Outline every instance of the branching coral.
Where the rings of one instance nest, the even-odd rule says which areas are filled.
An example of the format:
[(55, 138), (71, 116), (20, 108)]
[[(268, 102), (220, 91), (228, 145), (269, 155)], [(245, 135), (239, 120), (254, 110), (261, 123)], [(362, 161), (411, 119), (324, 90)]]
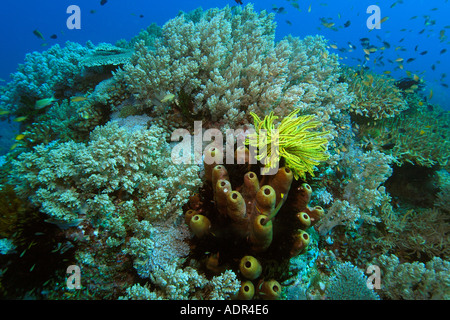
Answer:
[(346, 81), (349, 85), (349, 92), (355, 94), (356, 98), (350, 108), (350, 112), (377, 120), (380, 119), (393, 117), (399, 114), (408, 108), (408, 105), (402, 96), (400, 89), (395, 86), (395, 79), (382, 75), (375, 74), (364, 69), (357, 71), (351, 68), (343, 69)]
[(450, 114), (437, 107), (430, 111), (424, 107), (418, 107), (403, 113), (392, 119), (385, 119), (375, 122), (371, 125), (367, 125), (363, 126), (361, 131), (364, 143), (370, 148), (377, 149), (385, 153), (393, 156), (396, 163), (401, 166), (405, 163), (428, 167), (439, 165), (444, 167), (448, 165), (448, 160), (450, 157), (450, 136), (448, 128), (450, 124)]
[(415, 262), (411, 263), (400, 263), (399, 259), (394, 255), (383, 255), (373, 260), (372, 263), (379, 266), (382, 271), (382, 279), (381, 283), (382, 289), (379, 293), (391, 299), (404, 299), (409, 300), (413, 299), (424, 300), (436, 299), (441, 300), (446, 300), (450, 299), (448, 288), (450, 284), (449, 270), (450, 266), (449, 262), (436, 257), (426, 263)]
[[(138, 252), (148, 253), (150, 249), (161, 248), (152, 244), (154, 238), (164, 238), (152, 224), (165, 219), (171, 221), (182, 214), (181, 208), (187, 201), (192, 191), (196, 189), (199, 183), (197, 166), (174, 165), (169, 162), (170, 150), (162, 130), (154, 125), (148, 130), (145, 122), (127, 127), (121, 126), (116, 122), (110, 122), (103, 126), (99, 126), (92, 132), (88, 143), (66, 142), (35, 146), (33, 151), (23, 153), (14, 161), (9, 183), (14, 184), (17, 193), (46, 215), (46, 221), (55, 224), (64, 229), (67, 237), (78, 244), (77, 260), (91, 280), (87, 288), (96, 288), (100, 295), (115, 296), (127, 287), (132, 278), (129, 259), (123, 252), (128, 251), (133, 259), (137, 270), (153, 270), (144, 264), (146, 258)], [(156, 260), (171, 259), (162, 249)], [(99, 273), (98, 264), (103, 265)], [(96, 244), (88, 243), (87, 238)]]
[(141, 211), (141, 215), (151, 220), (159, 216), (165, 216), (181, 205), (198, 182), (196, 167), (181, 168), (167, 163), (170, 156), (168, 147), (163, 140), (164, 134), (161, 129), (154, 126), (149, 130), (127, 130), (112, 122), (96, 128), (91, 134), (89, 144), (70, 142), (36, 146), (33, 151), (24, 153), (15, 161), (11, 178), (17, 192), (21, 197), (29, 197), (32, 203), (56, 221), (67, 222), (77, 219), (86, 211), (94, 217), (100, 208), (97, 204), (90, 211), (83, 207), (88, 203), (103, 195), (109, 195), (109, 201), (112, 206), (115, 198), (119, 201), (134, 200), (134, 205)]
[(390, 198), (382, 185), (392, 173), (392, 168), (389, 166), (392, 161), (392, 157), (376, 151), (364, 152), (357, 148), (353, 148), (341, 156), (340, 167), (347, 169), (345, 184), (340, 191), (342, 193), (337, 195), (328, 213), (322, 220), (319, 227), (320, 233), (324, 235), (337, 225), (345, 225), (350, 228), (356, 228), (359, 222), (364, 221), (370, 224), (381, 221), (377, 210), (384, 205), (389, 204)]
[[(194, 107), (191, 114), (200, 115), (223, 124), (226, 128), (241, 125), (250, 117), (250, 111), (260, 115), (274, 111), (276, 115), (286, 116), (298, 106), (322, 117), (333, 127), (328, 121), (331, 114), (339, 115), (339, 109), (348, 107), (351, 99), (347, 92), (346, 84), (338, 83), (338, 57), (327, 52), (325, 40), (321, 37), (309, 37), (304, 40), (289, 37), (275, 44), (275, 25), (272, 14), (254, 12), (252, 4), (241, 8), (212, 9), (201, 13), (193, 18), (186, 14), (182, 14), (166, 23), (163, 27), (161, 38), (157, 40), (154, 50), (149, 49), (142, 43), (136, 44), (136, 52), (131, 61), (116, 77), (123, 80), (142, 106), (148, 109), (152, 107), (151, 100), (161, 91), (177, 95), (182, 91), (192, 98)], [(165, 107), (169, 108), (176, 108), (176, 103)]]
[(367, 287), (367, 278), (362, 271), (348, 262), (346, 262), (338, 265), (335, 269), (335, 275), (330, 279), (326, 289), (327, 298), (331, 300), (379, 300), (379, 296), (373, 290)]
[(40, 99), (52, 97), (56, 91), (65, 88), (73, 87), (81, 74), (82, 68), (79, 63), (80, 59), (90, 51), (90, 49), (79, 44), (68, 41), (63, 49), (57, 44), (53, 46), (43, 53), (35, 52), (28, 54), (25, 59), (25, 63), (19, 66), (18, 71), (12, 74), (12, 81), (7, 84), (6, 93), (0, 98), (0, 107), (14, 112), (33, 109), (35, 102)]

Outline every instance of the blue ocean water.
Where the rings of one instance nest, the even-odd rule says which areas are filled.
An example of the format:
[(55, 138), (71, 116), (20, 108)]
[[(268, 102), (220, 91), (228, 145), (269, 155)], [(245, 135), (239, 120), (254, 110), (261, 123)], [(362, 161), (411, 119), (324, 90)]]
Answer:
[[(434, 92), (431, 102), (439, 104), (445, 109), (450, 110), (450, 89), (445, 87), (450, 84), (450, 80), (446, 76), (450, 70), (450, 51), (440, 54), (443, 49), (448, 49), (450, 42), (450, 31), (449, 27), (450, 5), (448, 0), (372, 1), (349, 0), (341, 1), (315, 1), (260, 0), (254, 1), (255, 9), (277, 12), (276, 16), (277, 26), (276, 34), (278, 40), (289, 34), (303, 38), (305, 35), (321, 34), (346, 52), (336, 51), (343, 58), (342, 63), (356, 65), (365, 61), (360, 38), (370, 38), (370, 44), (379, 48), (384, 46), (382, 41), (388, 42), (392, 48), (376, 52), (365, 65), (377, 72), (392, 71), (392, 76), (396, 78), (407, 77), (407, 70), (423, 78), (429, 90)], [(233, 0), (183, 1), (161, 1), (135, 0), (124, 2), (116, 0), (109, 0), (102, 6), (99, 1), (86, 0), (68, 1), (35, 1), (27, 0), (18, 2), (8, 2), (0, 11), (0, 26), (5, 47), (0, 62), (0, 78), (7, 81), (10, 75), (23, 60), (26, 53), (34, 51), (43, 51), (55, 43), (64, 44), (66, 40), (83, 44), (89, 40), (96, 44), (100, 42), (114, 43), (120, 39), (129, 39), (153, 22), (162, 25), (181, 11), (190, 11), (200, 6), (205, 9), (216, 7), (239, 5)], [(381, 10), (381, 16), (390, 18), (381, 24), (381, 28), (370, 31), (365, 23), (370, 16), (366, 9), (371, 5), (378, 5)], [(68, 30), (66, 24), (69, 15), (66, 11), (69, 5), (78, 5), (81, 10), (81, 30)], [(397, 58), (416, 59), (409, 63), (405, 62), (403, 70), (398, 68)], [(381, 56), (382, 51), (384, 65), (374, 64), (374, 57)], [(44, 42), (33, 34), (34, 29), (39, 30), (45, 38)], [(330, 23), (336, 23), (331, 29), (326, 27), (321, 23), (323, 18)], [(348, 53), (349, 42), (357, 48)], [(298, 9), (294, 7), (292, 3), (298, 3)], [(57, 39), (50, 39), (51, 35), (56, 35)], [(346, 21), (350, 25), (344, 28)], [(244, 5), (250, 1), (243, 0)], [(443, 30), (444, 36), (439, 38)], [(395, 62), (389, 64), (388, 59)]]

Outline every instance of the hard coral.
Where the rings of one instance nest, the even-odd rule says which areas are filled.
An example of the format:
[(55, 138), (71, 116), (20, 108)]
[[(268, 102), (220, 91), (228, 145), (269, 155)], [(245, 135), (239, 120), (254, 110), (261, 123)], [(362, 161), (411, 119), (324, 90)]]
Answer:
[(408, 105), (404, 99), (399, 88), (395, 84), (395, 80), (389, 77), (372, 73), (364, 69), (357, 71), (351, 68), (343, 70), (344, 77), (349, 86), (349, 92), (354, 94), (356, 98), (351, 106), (350, 111), (358, 115), (372, 118), (376, 120), (380, 119), (393, 117), (408, 109)]

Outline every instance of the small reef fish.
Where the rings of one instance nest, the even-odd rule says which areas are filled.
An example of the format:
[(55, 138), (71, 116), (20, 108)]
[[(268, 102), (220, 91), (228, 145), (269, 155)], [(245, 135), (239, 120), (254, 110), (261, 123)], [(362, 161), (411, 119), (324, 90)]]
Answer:
[(25, 134), (20, 134), (16, 136), (15, 139), (15, 140), (19, 141), (24, 139), (26, 136)]
[(57, 35), (55, 34), (53, 34), (49, 37), (52, 39), (57, 39)]
[(175, 98), (175, 95), (173, 94), (167, 94), (161, 101), (161, 103), (170, 102)]
[(440, 52), (440, 54), (445, 54), (443, 53), (447, 52), (447, 49), (442, 49)]
[(6, 110), (0, 110), (0, 116), (5, 115), (11, 114), (10, 113), (10, 111)]
[(75, 96), (70, 98), (71, 102), (79, 102), (87, 100), (87, 97), (81, 96)]
[(107, 2), (107, 0), (101, 0), (100, 2), (100, 6), (101, 4), (102, 6), (106, 4)]
[(26, 116), (20, 116), (22, 117), (18, 117), (13, 120), (15, 122), (21, 122), (25, 121), (28, 117)]
[(235, 2), (241, 5), (243, 5), (243, 4), (242, 0), (235, 0)]
[(375, 25), (372, 29), (369, 30), (369, 32), (374, 30), (375, 29), (383, 23), (387, 21), (390, 18), (387, 16), (383, 18), (376, 24)]
[(312, 7), (311, 3), (308, 8), (308, 13), (310, 13), (312, 8)]
[(351, 21), (349, 19), (348, 21), (344, 23), (344, 28), (346, 28), (350, 26), (351, 25)]
[(41, 99), (36, 101), (35, 105), (35, 109), (39, 110), (44, 108), (50, 105), (54, 102), (58, 100), (53, 97), (49, 98), (47, 98)]
[(287, 12), (284, 7), (280, 7), (280, 8), (275, 7), (271, 9), (277, 13), (282, 14), (286, 14)]
[(291, 4), (295, 9), (300, 10), (300, 7), (298, 3), (294, 2), (291, 3)]
[(36, 29), (33, 31), (33, 33), (34, 35), (42, 40), (46, 40), (45, 39), (41, 32)]

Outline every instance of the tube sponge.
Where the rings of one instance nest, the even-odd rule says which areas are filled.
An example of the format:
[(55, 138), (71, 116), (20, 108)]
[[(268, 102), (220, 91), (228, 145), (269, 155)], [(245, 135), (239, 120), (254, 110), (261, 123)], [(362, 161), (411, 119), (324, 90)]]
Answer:
[(212, 186), (215, 186), (217, 182), (217, 181), (222, 179), (225, 180), (229, 180), (228, 172), (224, 166), (222, 165), (216, 165), (212, 170), (211, 176), (212, 182)]
[(190, 209), (185, 213), (185, 223), (188, 225), (190, 225), (191, 220), (193, 216), (195, 216), (198, 212), (196, 210)]
[(262, 271), (262, 267), (260, 263), (257, 259), (252, 256), (245, 256), (241, 259), (239, 267), (241, 272), (244, 277), (250, 280), (253, 280), (257, 278), (261, 275)]
[(290, 189), (292, 181), (293, 181), (293, 172), (289, 168), (283, 167), (278, 170), (278, 171), (272, 178), (270, 182), (270, 186), (275, 190), (276, 194), (276, 205), (280, 204), (279, 203), (282, 199), (286, 199), (286, 196)]
[(230, 218), (234, 221), (239, 222), (245, 219), (246, 213), (246, 206), (245, 201), (240, 192), (236, 191), (231, 191), (233, 192), (228, 193), (227, 200), (227, 213)]
[(262, 299), (267, 300), (276, 300), (280, 298), (281, 294), (281, 286), (277, 281), (272, 279), (272, 280), (265, 281), (261, 281), (258, 286), (259, 288), (258, 293), (261, 297)]
[(309, 215), (305, 212), (300, 212), (295, 215), (300, 223), (300, 228), (303, 230), (305, 230), (311, 226), (311, 219)]
[(268, 220), (267, 222), (267, 216), (263, 215), (258, 215), (260, 216), (255, 217), (252, 222), (250, 226), (250, 233), (249, 240), (251, 244), (251, 248), (256, 252), (261, 252), (266, 250), (270, 245), (272, 241), (273, 235), (273, 228), (272, 221)]
[(213, 147), (206, 150), (205, 151), (204, 161), (205, 171), (205, 177), (207, 181), (212, 181), (212, 172), (214, 167), (223, 161), (223, 152), (218, 148)]
[(311, 221), (311, 226), (312, 226), (318, 222), (323, 216), (324, 214), (324, 210), (323, 208), (319, 206), (315, 206), (315, 207), (311, 209), (309, 214)]
[(298, 187), (296, 191), (294, 202), (294, 208), (299, 211), (304, 209), (310, 201), (312, 193), (312, 189), (309, 184), (305, 183), (304, 183)]
[(302, 230), (298, 230), (294, 236), (293, 235), (294, 241), (291, 251), (291, 256), (293, 257), (298, 255), (304, 252), (308, 246), (310, 241), (310, 237), (309, 237), (308, 233)]
[(247, 172), (244, 176), (244, 181), (242, 193), (243, 193), (244, 198), (250, 199), (254, 199), (256, 195), (260, 188), (259, 180), (258, 179), (257, 175), (253, 172), (249, 171), (251, 172)]
[(276, 195), (275, 191), (272, 187), (268, 185), (264, 185), (264, 186), (260, 188), (256, 195), (256, 207), (259, 214), (265, 215), (269, 217), (274, 212), (276, 201)]
[(214, 190), (214, 200), (216, 204), (217, 209), (220, 214), (224, 216), (227, 214), (227, 210), (228, 194), (233, 190), (229, 181), (224, 179), (219, 179), (216, 183)]
[(198, 214), (196, 214), (191, 218), (190, 223), (190, 227), (192, 231), (196, 236), (200, 238), (208, 234), (211, 226), (210, 220), (205, 216)]
[(241, 284), (241, 286), (237, 296), (237, 299), (242, 300), (250, 300), (253, 298), (255, 291), (255, 289), (253, 283), (250, 281), (243, 281)]

